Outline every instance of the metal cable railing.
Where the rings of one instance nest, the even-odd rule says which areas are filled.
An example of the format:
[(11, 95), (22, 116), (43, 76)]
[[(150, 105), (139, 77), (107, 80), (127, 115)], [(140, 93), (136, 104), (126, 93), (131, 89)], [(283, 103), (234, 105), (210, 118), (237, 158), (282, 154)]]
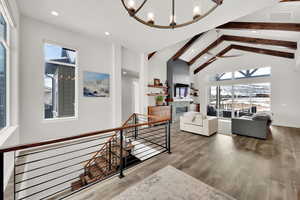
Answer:
[(13, 200), (42, 199), (60, 199), (64, 198), (113, 176), (117, 175), (121, 178), (124, 177), (124, 170), (141, 163), (164, 152), (170, 152), (170, 120), (156, 117), (138, 114), (134, 114), (119, 128), (111, 129), (48, 141), (5, 148), (0, 149), (0, 159), (1, 171), (0, 184), (1, 188), (0, 193), (0, 200), (4, 199), (4, 174), (5, 154), (13, 153), (13, 165), (14, 170), (13, 175), (13, 193), (6, 195), (11, 195)]

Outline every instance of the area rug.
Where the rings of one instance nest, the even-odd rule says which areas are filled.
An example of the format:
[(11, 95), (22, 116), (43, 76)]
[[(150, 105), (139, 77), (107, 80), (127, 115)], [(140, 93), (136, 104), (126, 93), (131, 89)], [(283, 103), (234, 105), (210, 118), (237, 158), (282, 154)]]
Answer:
[(150, 176), (126, 190), (119, 195), (113, 198), (113, 200), (237, 200), (224, 193), (219, 191), (175, 168), (171, 166), (167, 166)]

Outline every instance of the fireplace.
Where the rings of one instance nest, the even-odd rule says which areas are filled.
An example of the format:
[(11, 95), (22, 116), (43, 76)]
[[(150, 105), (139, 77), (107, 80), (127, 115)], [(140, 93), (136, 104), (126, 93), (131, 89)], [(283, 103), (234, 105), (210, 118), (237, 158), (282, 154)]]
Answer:
[(172, 107), (172, 121), (174, 122), (179, 121), (180, 117), (181, 116), (185, 113), (189, 111), (189, 109), (190, 101), (172, 101), (174, 102), (170, 102), (170, 104)]
[(179, 113), (179, 115), (184, 113), (187, 112), (188, 112), (188, 106), (184, 106), (180, 107), (176, 107), (176, 114), (178, 115)]

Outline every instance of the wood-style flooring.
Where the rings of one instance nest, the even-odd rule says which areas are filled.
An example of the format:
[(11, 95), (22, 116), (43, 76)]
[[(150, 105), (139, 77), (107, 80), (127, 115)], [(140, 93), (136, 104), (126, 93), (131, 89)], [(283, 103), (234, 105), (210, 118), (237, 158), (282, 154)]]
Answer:
[(126, 172), (123, 179), (116, 178), (91, 187), (69, 198), (73, 200), (86, 199), (110, 199), (146, 177), (152, 174), (168, 165), (171, 165), (184, 172), (215, 188), (220, 190), (234, 197), (239, 200), (295, 200), (300, 199), (300, 129), (273, 126), (268, 140), (261, 140), (247, 137), (237, 136), (230, 136), (218, 134), (208, 137), (193, 134), (179, 131), (178, 125), (173, 125), (172, 130), (172, 154), (165, 153), (155, 157), (137, 167)]

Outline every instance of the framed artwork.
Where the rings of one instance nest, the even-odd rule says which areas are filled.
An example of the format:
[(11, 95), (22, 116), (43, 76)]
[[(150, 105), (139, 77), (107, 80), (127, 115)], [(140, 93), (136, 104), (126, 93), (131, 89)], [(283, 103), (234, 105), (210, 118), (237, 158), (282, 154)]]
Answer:
[(83, 91), (84, 97), (109, 97), (110, 95), (110, 74), (91, 72), (86, 71), (84, 72)]

